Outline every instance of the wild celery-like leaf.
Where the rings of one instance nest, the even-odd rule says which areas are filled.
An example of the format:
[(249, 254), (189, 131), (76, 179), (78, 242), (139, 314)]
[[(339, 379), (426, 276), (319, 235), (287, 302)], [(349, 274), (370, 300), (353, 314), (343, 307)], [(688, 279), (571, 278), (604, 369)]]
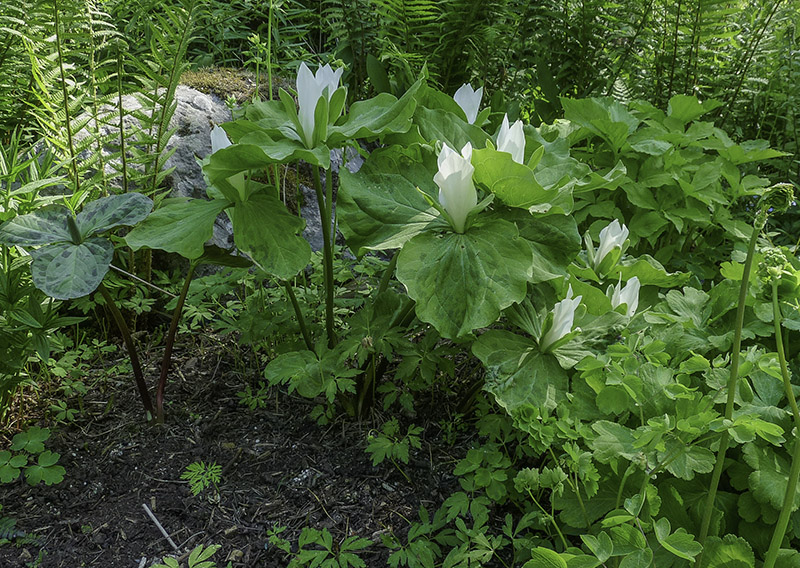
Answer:
[(559, 554), (552, 550), (540, 547), (530, 549), (531, 559), (524, 564), (523, 568), (567, 568), (568, 566), (567, 562)]
[(125, 238), (127, 244), (134, 250), (144, 247), (178, 253), (185, 258), (196, 259), (203, 255), (205, 242), (212, 238), (214, 222), (218, 214), (231, 204), (227, 201), (219, 199), (210, 200), (181, 198), (165, 199), (158, 210), (150, 214), (147, 219), (129, 232)]
[(726, 534), (724, 538), (714, 537), (709, 537), (705, 543), (702, 559), (702, 563), (699, 568), (754, 568), (755, 564), (755, 558), (751, 547), (744, 538), (736, 536), (732, 534)]
[(38, 454), (45, 450), (44, 442), (49, 439), (51, 433), (49, 428), (41, 428), (37, 426), (33, 426), (26, 430), (15, 435), (12, 440), (11, 449), (15, 451), (23, 451), (32, 454)]
[(28, 458), (25, 454), (13, 455), (10, 451), (4, 450), (0, 452), (0, 483), (10, 483), (19, 477), (22, 468), (27, 464)]
[(662, 517), (655, 522), (653, 527), (658, 541), (664, 548), (673, 554), (681, 558), (691, 561), (702, 551), (702, 547), (683, 527), (679, 527), (674, 533), (671, 533), (671, 526), (668, 518)]
[(507, 221), (491, 220), (473, 226), (463, 234), (448, 232), (440, 235), (430, 232), (421, 233), (406, 243), (398, 257), (397, 277), (406, 286), (409, 295), (416, 303), (416, 313), (421, 320), (431, 324), (445, 337), (456, 338), (493, 323), (503, 309), (523, 299), (532, 273), (532, 254), (529, 245), (519, 237), (516, 227)]

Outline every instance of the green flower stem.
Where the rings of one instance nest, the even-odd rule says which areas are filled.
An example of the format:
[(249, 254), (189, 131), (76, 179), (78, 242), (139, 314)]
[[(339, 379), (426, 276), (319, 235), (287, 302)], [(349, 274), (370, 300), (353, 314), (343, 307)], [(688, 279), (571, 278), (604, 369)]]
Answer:
[(190, 262), (190, 266), (174, 310), (169, 330), (166, 338), (164, 355), (162, 359), (160, 377), (156, 393), (156, 420), (159, 424), (164, 422), (164, 413), (163, 408), (165, 389), (171, 360), (171, 356), (176, 336), (177, 329), (193, 275), (197, 264), (196, 262)]
[(334, 311), (333, 298), (334, 294), (332, 246), (330, 204), (331, 186), (329, 176), (327, 180), (329, 181), (327, 190), (329, 198), (327, 204), (320, 177), (319, 166), (314, 166), (313, 173), (315, 188), (322, 226), (323, 240), (323, 268), (326, 298), (326, 329), (328, 337), (328, 345), (331, 349), (337, 344), (337, 338), (334, 329)]
[(118, 326), (130, 358), (136, 384), (145, 409), (148, 422), (152, 421), (154, 414), (154, 410), (151, 398), (144, 379), (141, 366), (132, 336), (123, 316), (104, 284), (101, 282), (98, 288), (104, 299), (106, 304)]
[(530, 489), (526, 489), (527, 492), (530, 498), (543, 514), (545, 518), (549, 520), (553, 526), (557, 533), (565, 550), (569, 549), (570, 547), (558, 525), (557, 521), (553, 515), (549, 513), (543, 508), (535, 497)]
[[(800, 478), (800, 437), (795, 437), (794, 452), (782, 508), (772, 536), (769, 548), (765, 557), (763, 568), (773, 568), (775, 564), (781, 544), (785, 536), (791, 514), (794, 507), (795, 495), (798, 482)], [(794, 395), (786, 360), (781, 328), (781, 313), (778, 298), (778, 279), (773, 277), (772, 284), (773, 317), (778, 356), (786, 394), (791, 407), (795, 425), (796, 435), (800, 433), (800, 412)]]
[[(739, 372), (744, 314), (749, 282), (757, 240), (760, 233), (766, 221), (766, 212), (762, 210), (757, 215), (748, 248), (744, 266), (737, 308), (731, 359), (730, 375), (727, 387), (727, 398), (725, 410), (725, 418), (731, 421)], [(729, 433), (726, 429), (721, 435), (714, 469), (704, 509), (698, 541), (703, 546), (708, 534), (717, 491), (724, 466), (725, 458), (730, 439)]]
[(306, 325), (304, 317), (291, 283), (284, 281), (283, 284), (285, 289), (294, 309), (298, 323), (306, 345), (309, 350), (315, 353), (315, 349)]
[(395, 270), (397, 262), (398, 256), (400, 251), (398, 248), (395, 252), (385, 270), (379, 285), (378, 294), (385, 292), (388, 288), (390, 282)]

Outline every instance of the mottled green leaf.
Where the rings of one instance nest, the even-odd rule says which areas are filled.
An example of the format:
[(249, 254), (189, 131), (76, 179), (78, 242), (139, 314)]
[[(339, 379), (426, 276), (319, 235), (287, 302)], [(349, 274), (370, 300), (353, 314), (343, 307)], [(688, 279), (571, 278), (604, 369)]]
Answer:
[(34, 284), (49, 296), (58, 299), (72, 299), (84, 296), (94, 291), (103, 280), (113, 256), (114, 247), (107, 239), (92, 237), (78, 245), (67, 242), (54, 243), (30, 252), (33, 258), (32, 273)]
[(69, 242), (71, 238), (67, 223), (67, 217), (72, 213), (63, 206), (53, 205), (39, 209), (32, 213), (15, 217), (0, 225), (0, 243), (8, 245), (18, 245), (22, 246), (41, 245), (64, 241)]
[(117, 195), (112, 195), (89, 202), (76, 217), (76, 223), (84, 239), (93, 234), (102, 232), (118, 226), (132, 226), (148, 216), (153, 206), (153, 201), (140, 193), (131, 192)]
[(703, 552), (701, 568), (754, 568), (755, 564), (754, 554), (750, 546), (745, 539), (728, 533), (724, 538), (714, 537), (709, 537), (706, 541)]
[(402, 247), (405, 242), (421, 232), (433, 228), (444, 229), (450, 226), (427, 201), (417, 188), (426, 192), (431, 199), (437, 199), (437, 191), (433, 182), (434, 173), (421, 162), (422, 156), (409, 155), (397, 146), (374, 152), (357, 173), (351, 173), (345, 169), (340, 170), (340, 187), (337, 199), (337, 214), (341, 229), (351, 249), (361, 256), (368, 250), (382, 250)]

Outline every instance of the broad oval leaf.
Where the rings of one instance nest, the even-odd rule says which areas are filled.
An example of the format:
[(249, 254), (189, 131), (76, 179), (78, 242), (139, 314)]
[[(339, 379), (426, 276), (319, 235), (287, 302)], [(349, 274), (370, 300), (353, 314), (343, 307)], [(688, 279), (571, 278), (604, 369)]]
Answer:
[(504, 203), (511, 207), (526, 209), (532, 212), (544, 213), (550, 210), (553, 202), (558, 196), (558, 189), (544, 189), (535, 178), (533, 170), (527, 166), (515, 162), (510, 153), (487, 148), (473, 151), (472, 163), (476, 169), (473, 178), (476, 183), (484, 185)]
[(57, 204), (39, 209), (32, 213), (15, 217), (0, 225), (0, 243), (8, 245), (18, 245), (22, 246), (41, 245), (64, 241), (72, 241), (67, 224), (67, 217), (72, 213), (66, 208)]
[(344, 167), (340, 172), (340, 187), (337, 199), (337, 213), (342, 231), (351, 249), (360, 256), (368, 250), (382, 250), (402, 247), (404, 243), (422, 231), (435, 228), (445, 229), (450, 226), (427, 201), (417, 188), (421, 189), (432, 199), (436, 199), (436, 189), (433, 179), (434, 172), (422, 163), (422, 155), (411, 156), (398, 147), (392, 147), (372, 153), (358, 173), (351, 173)]
[(569, 387), (568, 376), (553, 356), (540, 353), (538, 347), (533, 340), (505, 330), (489, 330), (478, 338), (472, 346), (473, 352), (482, 362), (489, 372), (485, 387), (508, 413), (513, 415), (519, 409), (527, 406), (555, 408), (556, 404), (564, 399)]
[(132, 226), (148, 216), (153, 206), (153, 201), (142, 194), (133, 192), (117, 195), (113, 195), (90, 201), (76, 217), (76, 223), (84, 239), (93, 234), (102, 232), (118, 226)]
[(239, 249), (248, 254), (258, 266), (268, 273), (282, 279), (291, 278), (307, 265), (311, 257), (311, 249), (309, 244), (300, 234), (305, 224), (304, 220), (290, 213), (273, 192), (260, 192), (250, 196), (246, 202), (235, 204), (231, 217), (234, 229), (234, 240)]
[(418, 81), (399, 99), (388, 93), (382, 93), (371, 99), (354, 103), (348, 113), (346, 121), (340, 125), (331, 127), (329, 131), (328, 144), (334, 146), (348, 139), (361, 138), (369, 138), (388, 133), (402, 133), (408, 131), (411, 126), (416, 104), (414, 96), (422, 84), (422, 80)]
[(31, 270), (35, 286), (51, 297), (62, 300), (78, 298), (93, 292), (100, 284), (109, 268), (113, 255), (114, 246), (107, 239), (92, 237), (78, 245), (67, 242), (54, 243), (40, 248), (32, 252), (33, 261)]
[(213, 235), (213, 227), (216, 216), (230, 204), (227, 200), (216, 199), (212, 200), (181, 198), (165, 199), (161, 207), (151, 214), (125, 237), (126, 243), (134, 250), (144, 247), (177, 253), (188, 259), (196, 259), (204, 254), (204, 245)]
[(397, 277), (406, 286), (409, 295), (416, 303), (416, 313), (421, 320), (431, 324), (446, 338), (462, 337), (477, 328), (488, 326), (496, 321), (502, 309), (523, 299), (532, 273), (532, 254), (529, 245), (519, 237), (515, 225), (501, 220), (491, 220), (481, 225), (474, 225), (465, 234), (423, 232), (407, 242), (398, 256)]

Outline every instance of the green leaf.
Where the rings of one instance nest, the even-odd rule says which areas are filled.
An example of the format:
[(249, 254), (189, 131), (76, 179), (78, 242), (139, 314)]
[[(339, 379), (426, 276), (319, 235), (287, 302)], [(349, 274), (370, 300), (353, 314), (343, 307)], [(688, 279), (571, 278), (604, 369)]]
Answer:
[(679, 441), (675, 441), (673, 444), (667, 443), (667, 451), (658, 454), (661, 459), (666, 459), (669, 455), (671, 460), (667, 466), (667, 470), (677, 477), (687, 480), (693, 479), (695, 473), (708, 473), (713, 470), (716, 459), (715, 454), (707, 448), (699, 446), (688, 446)]
[(532, 340), (504, 330), (489, 330), (478, 338), (473, 344), (472, 350), (488, 370), (485, 389), (494, 395), (499, 404), (511, 414), (527, 406), (553, 408), (565, 398), (569, 385), (567, 373), (560, 366), (553, 356), (540, 353), (538, 347)]
[(15, 451), (24, 451), (33, 454), (37, 454), (45, 450), (44, 442), (49, 439), (51, 432), (49, 428), (41, 428), (37, 426), (33, 426), (26, 430), (15, 435), (12, 440), (11, 449)]
[(590, 443), (590, 447), (594, 450), (596, 460), (602, 463), (606, 463), (618, 457), (622, 457), (630, 461), (640, 454), (640, 450), (635, 446), (636, 438), (634, 431), (620, 424), (608, 421), (602, 420), (593, 424), (592, 428), (600, 435)]
[(619, 568), (650, 568), (653, 560), (653, 551), (649, 548), (645, 548), (629, 554), (623, 558), (619, 565)]
[(48, 245), (31, 252), (33, 259), (31, 270), (35, 286), (51, 297), (64, 300), (82, 297), (96, 290), (109, 268), (113, 255), (114, 247), (108, 240), (98, 237), (92, 237), (78, 245), (67, 242), (61, 242)]
[(709, 537), (706, 541), (703, 553), (701, 568), (754, 568), (755, 564), (754, 554), (750, 546), (745, 539), (729, 534), (722, 539), (718, 537)]
[(10, 483), (19, 477), (21, 468), (27, 464), (27, 455), (19, 455), (13, 456), (10, 451), (0, 451), (0, 483)]
[(406, 287), (409, 295), (416, 303), (416, 313), (421, 320), (431, 324), (446, 338), (462, 337), (477, 328), (488, 326), (496, 321), (502, 309), (522, 300), (526, 292), (528, 280), (532, 277), (531, 250), (527, 243), (518, 236), (516, 226), (505, 221), (491, 220), (481, 225), (476, 224), (463, 234), (453, 233), (435, 234), (431, 232), (421, 233), (406, 243), (398, 257), (397, 277)]
[(149, 215), (146, 220), (130, 231), (125, 238), (127, 244), (135, 251), (143, 247), (176, 253), (190, 260), (198, 258), (204, 253), (204, 243), (212, 238), (215, 219), (230, 203), (224, 200), (217, 199), (211, 200), (182, 198), (164, 199), (158, 210)]
[(675, 95), (669, 100), (667, 111), (667, 115), (684, 125), (723, 105), (723, 102), (711, 99), (708, 99), (700, 103), (696, 97), (683, 95)]
[(292, 162), (302, 160), (325, 169), (330, 168), (330, 154), (328, 149), (322, 145), (309, 151), (299, 142), (283, 138), (278, 141), (273, 140), (265, 132), (257, 131), (244, 135), (239, 143), (220, 150), (211, 155), (203, 170), (212, 185), (241, 172), (264, 169), (271, 164)]
[(307, 265), (311, 257), (311, 249), (309, 244), (300, 234), (305, 224), (304, 220), (290, 213), (276, 195), (271, 192), (260, 192), (250, 196), (246, 202), (236, 204), (233, 209), (232, 217), (235, 243), (241, 250), (249, 255), (256, 264), (266, 272), (281, 279), (287, 279), (294, 276)]
[(432, 110), (422, 107), (418, 107), (415, 114), (415, 121), (424, 139), (430, 142), (440, 141), (447, 144), (459, 153), (468, 141), (475, 149), (484, 148), (489, 137), (482, 129), (461, 119), (452, 113), (440, 109)]
[(15, 217), (0, 225), (0, 243), (8, 245), (18, 245), (22, 246), (43, 245), (58, 242), (71, 242), (71, 237), (67, 223), (67, 217), (72, 214), (68, 209), (62, 206), (54, 205), (39, 209), (32, 213)]
[(670, 534), (671, 528), (670, 521), (666, 518), (660, 518), (654, 524), (654, 531), (659, 542), (664, 548), (673, 554), (681, 558), (691, 561), (703, 550), (702, 546), (694, 540), (694, 536), (688, 533), (685, 529), (681, 527), (674, 533)]
[[(750, 488), (758, 501), (762, 503), (769, 503), (778, 511), (782, 508), (789, 477), (790, 465), (784, 456), (778, 455), (771, 447), (763, 447), (750, 443), (744, 446), (743, 454), (745, 462), (754, 470), (748, 477)], [(795, 490), (795, 495), (793, 509), (800, 505), (800, 491)]]
[(667, 272), (661, 264), (649, 255), (642, 255), (637, 258), (625, 258), (614, 267), (609, 275), (609, 280), (614, 280), (621, 276), (622, 280), (626, 282), (634, 277), (638, 277), (641, 285), (646, 286), (650, 285), (667, 288), (680, 286), (686, 283), (691, 277), (691, 273)]
[(551, 204), (558, 195), (558, 189), (544, 189), (535, 178), (533, 170), (526, 166), (515, 162), (510, 153), (498, 151), (488, 148), (473, 151), (472, 158), (472, 163), (475, 168), (473, 178), (476, 183), (485, 186), (504, 203), (509, 206), (525, 209), (538, 213), (546, 213), (552, 208)]
[(524, 564), (523, 568), (567, 568), (567, 562), (559, 554), (552, 550), (540, 547), (538, 547), (531, 550), (530, 549), (531, 559)]
[(414, 97), (422, 83), (420, 79), (399, 99), (388, 93), (382, 93), (371, 99), (354, 103), (351, 107), (343, 124), (334, 126), (329, 129), (328, 144), (333, 147), (348, 139), (371, 138), (384, 134), (393, 133), (402, 133), (408, 131), (411, 126), (416, 104)]
[(253, 262), (242, 256), (232, 254), (226, 250), (214, 245), (205, 245), (203, 254), (197, 260), (197, 264), (211, 264), (234, 268), (248, 268), (253, 266)]
[(422, 231), (435, 228), (444, 229), (450, 226), (427, 201), (417, 188), (421, 188), (432, 199), (437, 199), (432, 171), (423, 164), (421, 154), (407, 153), (397, 146), (373, 152), (359, 171), (354, 174), (343, 168), (340, 172), (340, 186), (337, 198), (337, 214), (341, 229), (351, 249), (361, 256), (368, 250), (383, 250), (402, 247), (404, 243)]
[(84, 239), (93, 234), (100, 233), (118, 226), (130, 226), (135, 225), (149, 214), (153, 206), (153, 201), (142, 194), (132, 192), (118, 195), (112, 195), (89, 202), (76, 217), (76, 223)]
[(635, 131), (639, 124), (639, 120), (627, 111), (626, 107), (610, 97), (595, 98), (575, 100), (561, 97), (561, 102), (564, 109), (564, 115), (566, 119), (581, 126), (604, 139), (615, 152), (620, 150), (627, 140), (628, 136)]
[(581, 535), (581, 538), (589, 549), (597, 558), (602, 563), (603, 563), (610, 558), (613, 552), (613, 543), (608, 534), (604, 532), (600, 532), (597, 536), (591, 535)]
[(60, 455), (47, 450), (38, 455), (37, 464), (28, 466), (25, 471), (26, 480), (29, 485), (34, 486), (43, 480), (47, 486), (59, 483), (63, 481), (65, 470), (62, 466), (56, 465)]

